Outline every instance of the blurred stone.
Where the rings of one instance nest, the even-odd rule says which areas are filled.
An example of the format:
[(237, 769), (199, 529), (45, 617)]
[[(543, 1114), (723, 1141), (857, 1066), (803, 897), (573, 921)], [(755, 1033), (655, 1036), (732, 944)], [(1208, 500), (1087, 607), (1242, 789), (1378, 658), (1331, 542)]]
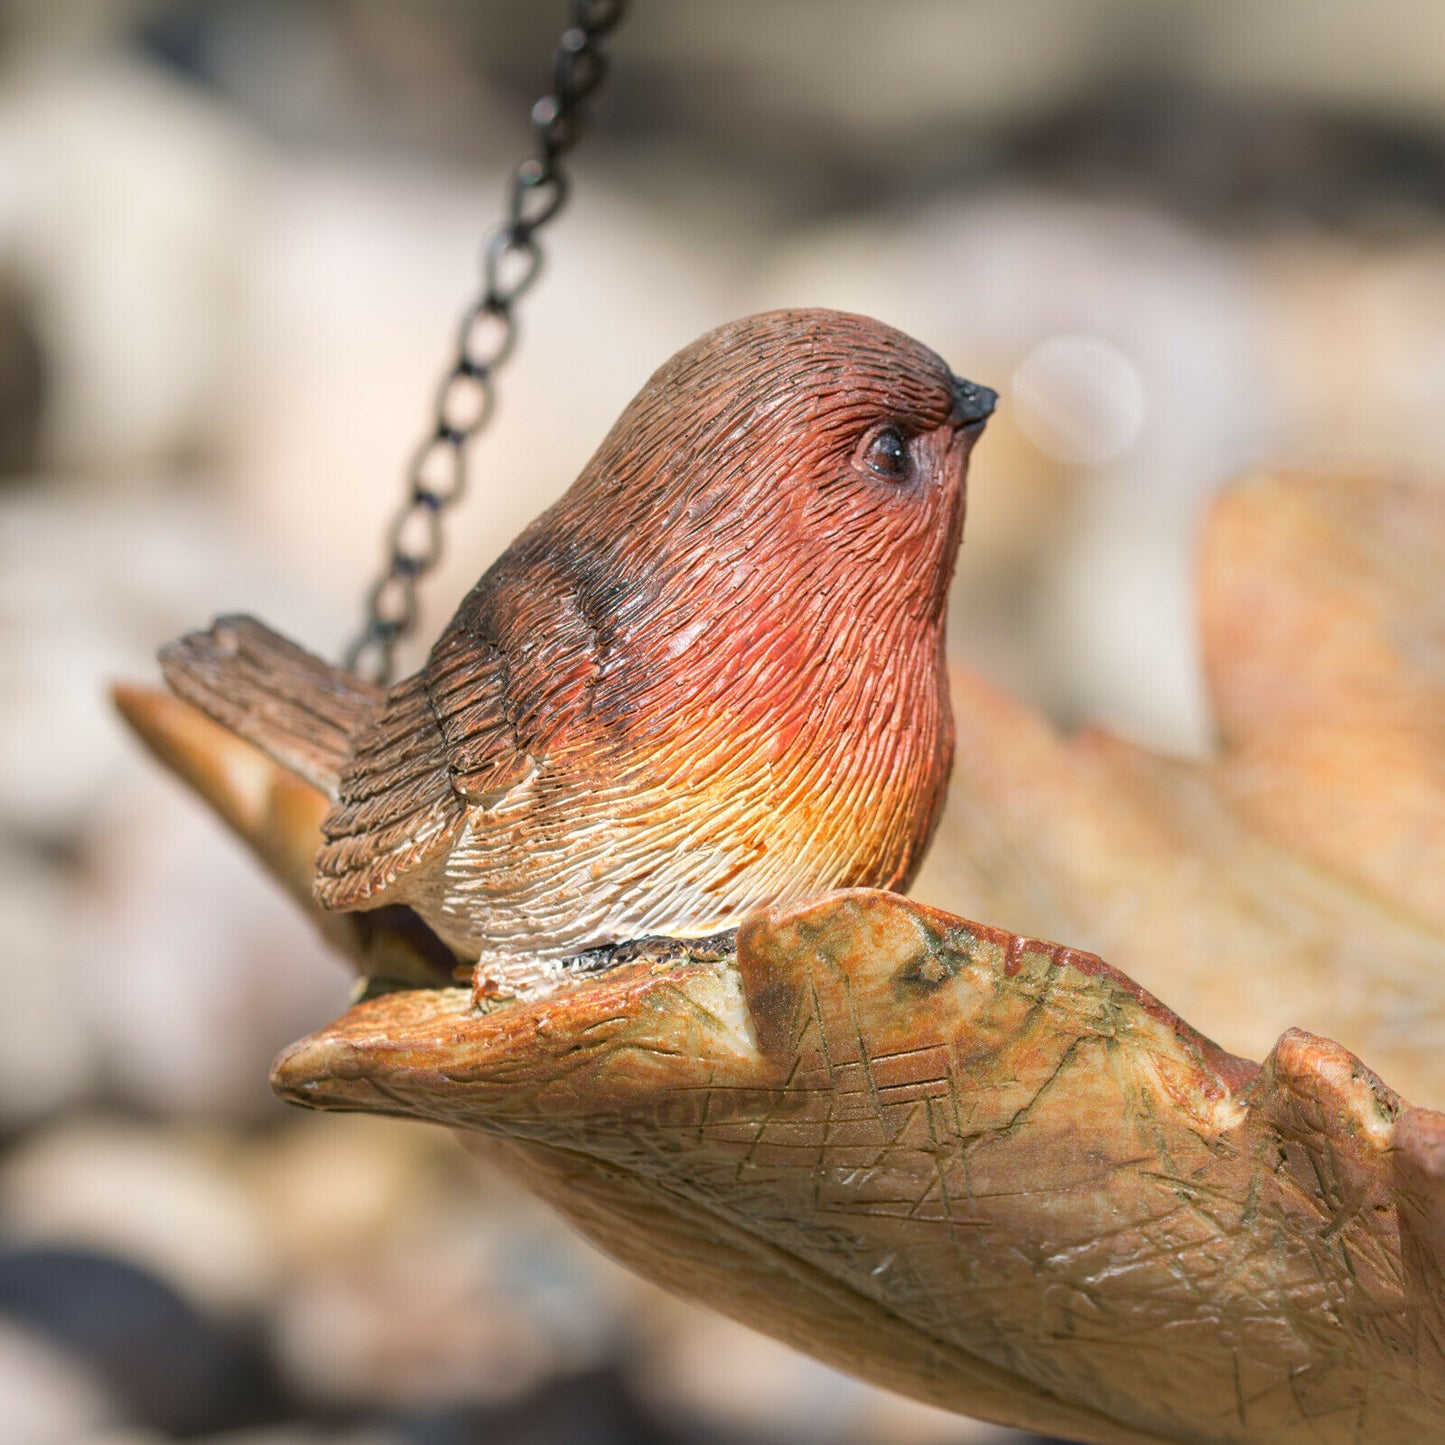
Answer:
[(95, 483), (55, 481), (0, 491), (0, 644), (11, 685), (0, 691), (0, 826), (71, 849), (123, 778), (148, 776), (138, 752), (116, 724), (107, 689), (118, 676), (153, 676), (155, 647), (163, 640), (217, 612), (249, 605), (284, 615), (301, 636), (323, 631), (327, 612), (316, 584), (285, 570), (216, 506), (185, 498), (177, 481), (151, 475), (126, 496)]
[(62, 56), (88, 53), (123, 39), (130, 28), (153, 4), (155, 0), (68, 0), (61, 6), (46, 0), (12, 0), (4, 10), (3, 33), (6, 49), (14, 58), (33, 65)]
[[(254, 4), (152, 4), (136, 36), (144, 50), (207, 89), (215, 89), (270, 136), (279, 136), (287, 148), (386, 154), (401, 149), (474, 161), (479, 153), (522, 152), (530, 141), (526, 105), (510, 93), (524, 74), (538, 90), (562, 20), (546, 8), (482, 5), (479, 10), (426, 0), (401, 7), (365, 0), (290, 0), (283, 4)], [(527, 29), (531, 44), (512, 49), (506, 42), (517, 28)]]
[(313, 1399), (398, 1408), (439, 1400), (497, 1403), (516, 1401), (558, 1372), (571, 1373), (604, 1361), (618, 1346), (618, 1332), (636, 1290), (617, 1270), (568, 1239), (553, 1219), (540, 1215), (535, 1206), (478, 1208), (475, 1197), (458, 1193), (427, 1201), (428, 1206), (390, 1221), (391, 1227), (365, 1254), (341, 1259), (324, 1255), (288, 1279), (279, 1296), (276, 1348), (294, 1386)]
[(603, 1368), (565, 1372), (546, 1386), (512, 1402), (497, 1404), (439, 1403), (383, 1412), (382, 1419), (414, 1445), (549, 1445), (560, 1441), (568, 1445), (772, 1445), (772, 1438), (744, 1440), (673, 1433), (662, 1426), (614, 1369)]
[(724, 1431), (741, 1439), (769, 1438), (792, 1445), (865, 1445), (886, 1440), (891, 1445), (1026, 1445), (1034, 1437), (932, 1408), (873, 1388), (725, 1318), (662, 1296), (647, 1321), (643, 1345), (630, 1371), (642, 1398), (684, 1434)]
[(127, 1425), (80, 1434), (67, 1445), (174, 1445), (174, 1437), (146, 1427)]
[(114, 55), (107, 59), (70, 59), (11, 72), (0, 97), (0, 243), (34, 304), (38, 334), (51, 367), (42, 452), (47, 467), (132, 471), (191, 454), (209, 439), (222, 396), (221, 381), (238, 265), (241, 261), (245, 194), (253, 144), (212, 101), (151, 69)]
[(0, 279), (0, 478), (28, 472), (37, 464), (39, 437), (48, 369), (30, 309), (17, 289)]
[[(345, 997), (347, 975), (329, 962), (313, 931), (182, 795), (160, 780), (117, 723), (106, 694), (116, 677), (150, 675), (156, 642), (230, 605), (276, 600), (281, 611), (317, 614), (310, 585), (260, 563), (211, 509), (158, 496), (145, 504), (102, 497), (75, 483), (38, 489), (14, 487), (0, 496), (0, 643), (16, 683), (0, 692), (0, 855), (11, 861), (0, 875), (0, 978), (12, 999), (28, 1001), (0, 1019), (0, 1035), (19, 1034), (0, 1062), (0, 1079), (17, 1076), (0, 1105), (0, 1118), (26, 1119), (75, 1095), (95, 1078), (103, 1053), (123, 1095), (164, 1109), (271, 1111), (263, 1080), (269, 1057), (316, 1007), (331, 1007)], [(176, 975), (173, 949), (195, 929), (233, 941), (232, 962)], [(312, 960), (312, 970), (292, 968), (268, 982), (265, 955), (273, 946)]]
[(40, 1250), (0, 1252), (0, 1311), (55, 1340), (86, 1362), (107, 1387), (124, 1419), (165, 1432), (187, 1435), (266, 1417), (276, 1406), (261, 1360), (243, 1337), (207, 1318), (145, 1271), (102, 1255), (78, 1251)]
[(414, 1229), (413, 1221), (430, 1214), (457, 1170), (459, 1152), (450, 1137), (438, 1131), (401, 1129), (389, 1121), (364, 1121), (335, 1115), (304, 1120), (286, 1119), (249, 1158), (245, 1166), (249, 1190), (263, 1216), (265, 1234), (280, 1254), (284, 1276), (294, 1280), (306, 1272), (346, 1269), (387, 1248), (390, 1238)]
[(73, 906), (75, 893), (64, 868), (32, 847), (0, 835), (0, 983), (6, 1002), (0, 1013), (0, 1128), (19, 1129), (80, 1099), (99, 1076), (98, 1048), (92, 1031), (77, 1014), (72, 977), (57, 961), (74, 958)]
[(1359, 12), (1346, 0), (1275, 0), (1267, 7), (1249, 7), (1249, 24), (1240, 24), (1239, 8), (1201, 9), (1190, 16), (1191, 43), (1181, 49), (1191, 67), (1245, 93), (1262, 91), (1329, 101), (1340, 108), (1438, 123), (1445, 107), (1429, 58), (1445, 40), (1445, 15), (1429, 0), (1393, 0), (1372, 9), (1368, 26), (1359, 26)]
[[(352, 977), (290, 900), (271, 885), (244, 850), (219, 836), (213, 820), (178, 792), (149, 779), (120, 794), (97, 820), (86, 848), (86, 889), (77, 901), (79, 952), (71, 975), (75, 1014), (94, 1033), (110, 1084), (121, 1096), (164, 1114), (185, 1117), (266, 1118), (275, 1112), (263, 1086), (270, 1060), (301, 1021), (345, 1004)], [(197, 967), (177, 970), (177, 959), (197, 959)]]
[(557, 1372), (583, 1369), (607, 1359), (618, 1349), (641, 1289), (634, 1280), (587, 1248), (519, 1189), (482, 1171), (444, 1133), (403, 1129), (392, 1122), (323, 1118), (293, 1121), (269, 1146), (254, 1153), (247, 1173), (284, 1260), (275, 1334), (278, 1356), (292, 1383), (310, 1398), (382, 1408), (418, 1408), (430, 1399), (499, 1403), (518, 1400)]
[(197, 1136), (92, 1117), (47, 1130), (0, 1161), (0, 1233), (11, 1242), (30, 1248), (86, 1250), (131, 1263), (164, 1281), (181, 1296), (212, 1313), (237, 1316), (260, 1307), (276, 1284), (275, 1244), (261, 1226), (261, 1216), (234, 1171), (225, 1169)]
[(437, 1259), (422, 1262), (417, 1274), (395, 1273), (384, 1266), (359, 1277), (329, 1279), (313, 1276), (282, 1292), (275, 1342), (292, 1387), (325, 1404), (414, 1405), (433, 1400), (507, 1400), (531, 1390), (551, 1374), (553, 1362), (536, 1330), (495, 1306), (475, 1308), (456, 1272)]
[(119, 1418), (118, 1406), (87, 1364), (53, 1341), (0, 1315), (0, 1445), (74, 1445)]
[[(419, 1442), (415, 1434), (402, 1430), (393, 1430), (381, 1425), (337, 1426), (329, 1423), (324, 1425), (298, 1422), (254, 1429), (226, 1430), (219, 1434), (190, 1438), (190, 1445), (432, 1445), (429, 1441)], [(153, 1437), (107, 1436), (83, 1441), (80, 1445), (161, 1445)], [(455, 1445), (466, 1445), (459, 1440)]]

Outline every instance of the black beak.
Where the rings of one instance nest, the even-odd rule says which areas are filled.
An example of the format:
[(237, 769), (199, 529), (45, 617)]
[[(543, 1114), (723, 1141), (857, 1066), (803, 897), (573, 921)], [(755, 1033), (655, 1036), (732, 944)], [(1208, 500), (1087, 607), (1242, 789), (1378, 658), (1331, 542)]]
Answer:
[(951, 419), (959, 426), (981, 425), (993, 412), (998, 400), (998, 394), (988, 387), (977, 384), (955, 375), (953, 381), (955, 400)]

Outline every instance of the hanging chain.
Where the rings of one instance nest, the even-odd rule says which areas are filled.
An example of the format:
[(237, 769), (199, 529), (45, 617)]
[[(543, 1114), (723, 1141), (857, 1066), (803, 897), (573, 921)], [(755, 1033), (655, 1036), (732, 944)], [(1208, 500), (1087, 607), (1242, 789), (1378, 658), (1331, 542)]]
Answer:
[(537, 279), (544, 259), (536, 233), (557, 214), (567, 199), (568, 181), (560, 162), (581, 137), (587, 100), (599, 89), (607, 73), (606, 37), (622, 17), (627, 0), (571, 0), (571, 22), (555, 51), (552, 91), (536, 102), (530, 114), (538, 150), (514, 169), (508, 182), (508, 217), (487, 236), (483, 253), (483, 290), (462, 316), (455, 359), (438, 389), (432, 430), (413, 457), (408, 472), (409, 494), (388, 532), (389, 559), (384, 573), (367, 593), (365, 626), (345, 654), (345, 666), (353, 673), (382, 685), (392, 680), (396, 645), (416, 624), (418, 580), (436, 566), (442, 553), (442, 515), (465, 491), (467, 443), (488, 423), (494, 408), (493, 376), (513, 352), (518, 337), (514, 305)]

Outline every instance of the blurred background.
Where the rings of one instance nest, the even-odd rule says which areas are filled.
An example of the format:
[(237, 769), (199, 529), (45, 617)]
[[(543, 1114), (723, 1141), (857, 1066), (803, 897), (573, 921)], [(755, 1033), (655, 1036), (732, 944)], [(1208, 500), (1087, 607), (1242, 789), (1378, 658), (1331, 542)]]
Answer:
[[(284, 1110), (265, 1086), (274, 1051), (344, 1008), (349, 976), (203, 810), (143, 756), (107, 710), (108, 680), (152, 677), (155, 645), (222, 610), (250, 610), (326, 654), (350, 637), (463, 303), (566, 15), (558, 0), (11, 0), (0, 5), (0, 1350), (0, 1445), (64, 1442), (718, 1442), (1021, 1442), (1025, 1437), (909, 1406), (654, 1292), (604, 1261), (436, 1130)], [(1213, 488), (1256, 460), (1348, 462), (1425, 476), (1445, 470), (1445, 7), (1431, 0), (907, 0), (637, 0), (613, 47), (614, 77), (573, 166), (574, 203), (546, 236), (547, 273), (522, 306), (522, 336), (408, 663), (503, 544), (570, 481), (635, 388), (672, 351), (719, 321), (775, 305), (823, 304), (870, 312), (911, 332), (1004, 398), (976, 459), (950, 638), (960, 655), (1067, 723), (1095, 720), (1166, 751), (1200, 752), (1210, 740), (1189, 600), (1194, 525)]]

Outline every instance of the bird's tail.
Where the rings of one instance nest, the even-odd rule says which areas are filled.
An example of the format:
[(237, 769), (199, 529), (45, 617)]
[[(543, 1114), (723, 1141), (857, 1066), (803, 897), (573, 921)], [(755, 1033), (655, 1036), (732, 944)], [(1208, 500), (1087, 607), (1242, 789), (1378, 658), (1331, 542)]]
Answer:
[(173, 691), (228, 729), (262, 750), (278, 763), (335, 798), (340, 775), (351, 755), (353, 737), (385, 699), (384, 691), (356, 679), (247, 616), (219, 617), (209, 630), (189, 633), (162, 648), (159, 657), (163, 675)]

